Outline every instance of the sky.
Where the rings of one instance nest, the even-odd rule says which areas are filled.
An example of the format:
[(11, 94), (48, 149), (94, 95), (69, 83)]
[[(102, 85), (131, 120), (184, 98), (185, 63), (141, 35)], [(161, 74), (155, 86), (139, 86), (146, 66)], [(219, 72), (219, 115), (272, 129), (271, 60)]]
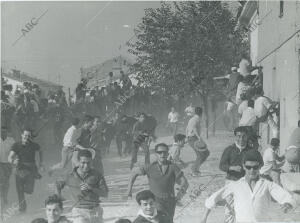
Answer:
[[(2, 2), (1, 13), (1, 61), (2, 67), (6, 70), (15, 68), (30, 74), (32, 76), (58, 83), (74, 89), (80, 78), (80, 67), (87, 67), (104, 62), (107, 59), (120, 55), (124, 56), (128, 55), (125, 44), (134, 34), (133, 30), (141, 20), (144, 15), (144, 9), (149, 8), (155, 8), (159, 7), (159, 2), (134, 1), (130, 2), (122, 1), (116, 1), (88, 2), (79, 1), (75, 2)], [(26, 28), (26, 24), (32, 21), (35, 25), (30, 28)], [(42, 17), (36, 22), (41, 15)]]

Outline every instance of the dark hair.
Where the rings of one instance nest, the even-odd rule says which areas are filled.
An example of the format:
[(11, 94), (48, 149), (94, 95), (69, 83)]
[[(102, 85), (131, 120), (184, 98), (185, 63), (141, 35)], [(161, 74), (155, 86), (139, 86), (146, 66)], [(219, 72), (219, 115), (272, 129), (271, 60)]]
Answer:
[(78, 155), (78, 160), (81, 156), (82, 157), (92, 158), (92, 153), (88, 150), (79, 150)]
[(144, 190), (140, 192), (136, 195), (136, 200), (139, 205), (141, 205), (141, 200), (147, 200), (153, 198), (151, 199), (155, 200), (155, 195), (149, 190)]
[(93, 117), (89, 115), (85, 115), (83, 119), (83, 121), (84, 123), (93, 121)]
[(243, 164), (244, 164), (248, 161), (254, 161), (259, 162), (259, 163), (262, 167), (264, 164), (263, 159), (259, 151), (254, 149), (250, 149), (252, 150), (249, 150), (244, 153), (243, 160)]
[(80, 121), (79, 118), (75, 117), (76, 118), (72, 118), (72, 125), (76, 126), (77, 125), (78, 125)]
[(248, 128), (245, 126), (240, 126), (234, 129), (234, 135), (236, 136), (237, 133), (240, 132), (248, 134)]
[(248, 107), (254, 108), (254, 101), (252, 100), (248, 100)]
[(45, 206), (52, 204), (58, 204), (58, 205), (62, 210), (63, 208), (63, 203), (61, 198), (56, 194), (49, 196), (45, 201)]
[(37, 218), (33, 220), (32, 219), (31, 223), (47, 223), (49, 222), (45, 219), (41, 218)]
[(195, 109), (195, 113), (200, 116), (202, 115), (203, 109), (200, 107), (196, 107)]
[(128, 219), (119, 219), (114, 223), (133, 223)]
[(109, 72), (109, 76), (113, 77), (111, 76), (113, 76), (113, 72)]
[(270, 144), (273, 146), (279, 146), (280, 142), (281, 141), (277, 138), (272, 138)]
[(174, 137), (174, 141), (177, 142), (184, 140), (185, 140), (186, 136), (183, 134), (176, 134)]

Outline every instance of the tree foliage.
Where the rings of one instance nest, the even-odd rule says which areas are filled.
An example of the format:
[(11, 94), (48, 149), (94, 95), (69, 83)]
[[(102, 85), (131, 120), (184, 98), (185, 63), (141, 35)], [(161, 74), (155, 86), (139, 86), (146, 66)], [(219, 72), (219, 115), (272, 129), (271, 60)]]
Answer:
[(132, 66), (132, 70), (138, 75), (138, 79), (144, 84), (163, 89), (169, 94), (175, 94), (181, 91), (187, 93), (191, 90), (203, 90), (209, 88), (212, 77), (223, 75), (237, 60), (241, 53), (247, 49), (247, 42), (243, 41), (244, 34), (239, 31), (234, 31), (236, 22), (231, 13), (221, 2), (211, 1), (203, 1), (189, 2), (162, 2), (159, 8), (154, 9), (152, 8), (145, 10), (145, 15), (140, 23), (135, 30), (137, 41), (132, 44), (128, 44), (130, 48), (129, 52), (136, 56), (136, 63)]

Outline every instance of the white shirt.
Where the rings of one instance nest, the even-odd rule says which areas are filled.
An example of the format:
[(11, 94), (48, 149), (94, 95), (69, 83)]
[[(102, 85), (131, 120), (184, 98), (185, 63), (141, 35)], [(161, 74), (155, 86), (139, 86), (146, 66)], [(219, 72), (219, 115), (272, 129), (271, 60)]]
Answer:
[(248, 100), (243, 100), (245, 101), (242, 101), (238, 108), (238, 113), (241, 115), (244, 113), (242, 112), (248, 108)]
[(3, 163), (8, 163), (8, 156), (12, 146), (15, 142), (13, 138), (12, 137), (8, 137), (3, 141), (1, 137), (0, 155), (0, 162)]
[(195, 127), (197, 131), (200, 136), (201, 130), (201, 121), (199, 116), (198, 115), (194, 115), (189, 121), (186, 128), (186, 136), (188, 137), (195, 136), (196, 134), (194, 131)]
[(288, 203), (295, 207), (297, 203), (293, 199), (291, 195), (281, 187), (275, 183), (261, 178), (258, 180), (252, 192), (249, 185), (246, 181), (245, 176), (239, 180), (231, 183), (225, 186), (218, 191), (211, 195), (205, 202), (205, 206), (209, 209), (211, 209), (216, 206), (217, 202), (225, 199), (229, 195), (233, 195), (234, 204), (234, 208), (236, 216), (236, 222), (259, 222), (268, 221), (271, 217), (269, 213), (271, 201), (271, 197), (275, 199), (280, 204)]
[(261, 96), (259, 97), (255, 100), (254, 107), (255, 113), (258, 118), (263, 117), (267, 112), (271, 105), (271, 102), (265, 97)]
[(245, 77), (246, 76), (250, 74), (249, 68), (250, 64), (248, 60), (246, 59), (242, 59), (239, 64), (239, 72), (241, 75)]
[(178, 122), (179, 115), (178, 112), (171, 112), (168, 114), (168, 118), (169, 122), (174, 123)]
[(72, 147), (76, 145), (77, 144), (78, 144), (77, 140), (80, 136), (81, 134), (81, 130), (79, 127), (78, 129), (74, 126), (72, 125), (67, 131), (64, 136), (63, 142), (63, 146), (66, 147)]
[(251, 86), (244, 84), (246, 83), (240, 82), (237, 87), (236, 100), (236, 104), (238, 105), (242, 102), (240, 97), (241, 95), (242, 94), (247, 92), (247, 91), (250, 87)]
[(239, 123), (239, 126), (253, 126), (255, 123), (257, 118), (256, 117), (254, 109), (250, 107), (249, 107), (243, 111), (242, 116)]
[(264, 164), (265, 165), (261, 168), (260, 173), (265, 175), (269, 175), (272, 169), (273, 163), (275, 160), (275, 153), (273, 149), (271, 148), (267, 148), (264, 152), (263, 158)]

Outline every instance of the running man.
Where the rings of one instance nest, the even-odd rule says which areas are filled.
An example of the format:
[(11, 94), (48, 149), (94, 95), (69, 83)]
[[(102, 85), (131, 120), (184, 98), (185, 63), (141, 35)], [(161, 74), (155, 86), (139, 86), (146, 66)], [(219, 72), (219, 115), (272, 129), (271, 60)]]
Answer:
[[(38, 172), (38, 167), (43, 167), (43, 153), (38, 144), (32, 141), (32, 131), (26, 128), (21, 135), (21, 142), (17, 142), (13, 144), (12, 148), (9, 154), (8, 161), (12, 164), (16, 166), (16, 186), (19, 203), (19, 211), (22, 213), (26, 212), (27, 206), (25, 198), (25, 193), (32, 194), (34, 190), (35, 179), (40, 179), (41, 175)], [(39, 155), (39, 165), (37, 165), (35, 158), (37, 152)]]

